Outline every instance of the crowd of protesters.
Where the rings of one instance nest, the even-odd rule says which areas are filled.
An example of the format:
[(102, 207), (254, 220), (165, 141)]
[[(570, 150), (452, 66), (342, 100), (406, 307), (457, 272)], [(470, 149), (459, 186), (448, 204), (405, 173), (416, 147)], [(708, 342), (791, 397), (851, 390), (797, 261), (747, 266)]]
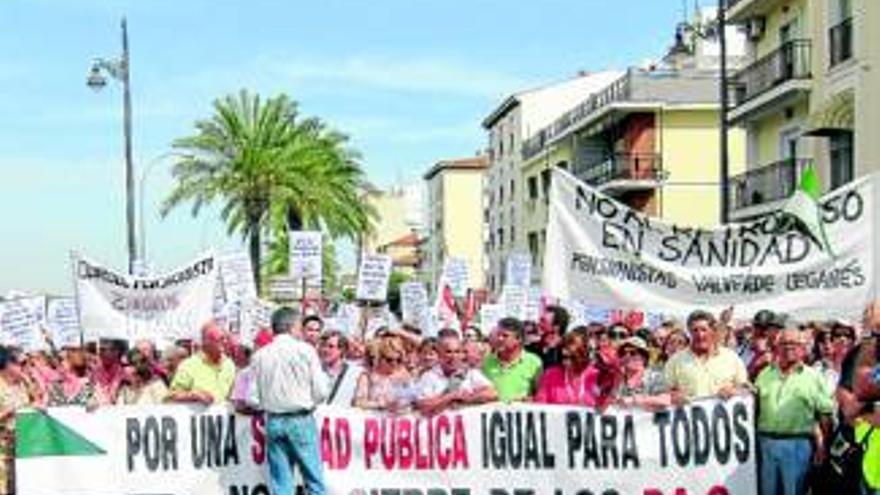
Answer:
[[(594, 323), (569, 329), (569, 315), (563, 307), (548, 306), (537, 323), (504, 318), (493, 328), (442, 329), (436, 337), (425, 337), (415, 327), (381, 328), (367, 340), (336, 328), (325, 328), (322, 318), (284, 307), (273, 316), (272, 329), (259, 330), (252, 342), (243, 342), (213, 322), (204, 325), (198, 342), (183, 341), (158, 352), (152, 342), (101, 341), (89, 346), (26, 355), (14, 348), (0, 346), (0, 494), (13, 492), (14, 413), (21, 409), (79, 405), (91, 410), (109, 405), (141, 405), (174, 402), (209, 404), (231, 401), (241, 413), (267, 412), (269, 437), (315, 429), (310, 413), (321, 403), (398, 413), (436, 414), (448, 409), (500, 401), (656, 410), (681, 405), (699, 398), (755, 394), (757, 407), (757, 433), (761, 494), (829, 493), (831, 481), (834, 493), (872, 493), (846, 463), (846, 454), (880, 424), (880, 344), (880, 301), (867, 307), (862, 324), (840, 321), (798, 323), (770, 310), (759, 311), (749, 324), (733, 325), (730, 310), (718, 315), (696, 310), (684, 322), (666, 321), (654, 329)], [(299, 460), (309, 494), (323, 494), (320, 462), (316, 443)], [(292, 486), (286, 455), (270, 455), (271, 486), (279, 493)], [(303, 448), (303, 438), (287, 439)]]

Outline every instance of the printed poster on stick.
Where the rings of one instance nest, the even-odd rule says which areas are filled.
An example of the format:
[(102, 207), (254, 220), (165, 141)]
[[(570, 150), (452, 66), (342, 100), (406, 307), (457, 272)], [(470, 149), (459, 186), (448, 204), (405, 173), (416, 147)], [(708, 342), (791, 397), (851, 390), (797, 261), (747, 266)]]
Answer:
[(319, 231), (291, 231), (289, 234), (289, 251), (290, 257), (289, 272), (290, 276), (296, 279), (308, 279), (319, 286), (323, 275), (323, 254), (322, 233)]
[(364, 254), (361, 261), (356, 294), (357, 299), (367, 301), (385, 301), (387, 297), (388, 285), (390, 277), (392, 262), (391, 257), (387, 255), (373, 254)]

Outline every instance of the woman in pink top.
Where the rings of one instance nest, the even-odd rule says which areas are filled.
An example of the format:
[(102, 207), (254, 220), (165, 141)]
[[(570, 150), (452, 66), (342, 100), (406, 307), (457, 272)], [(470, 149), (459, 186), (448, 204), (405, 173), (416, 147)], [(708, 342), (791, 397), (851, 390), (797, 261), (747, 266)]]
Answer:
[(582, 332), (573, 331), (564, 336), (562, 346), (562, 364), (549, 368), (542, 374), (533, 401), (539, 403), (596, 406), (599, 393), (597, 384), (598, 370), (590, 364), (587, 339)]

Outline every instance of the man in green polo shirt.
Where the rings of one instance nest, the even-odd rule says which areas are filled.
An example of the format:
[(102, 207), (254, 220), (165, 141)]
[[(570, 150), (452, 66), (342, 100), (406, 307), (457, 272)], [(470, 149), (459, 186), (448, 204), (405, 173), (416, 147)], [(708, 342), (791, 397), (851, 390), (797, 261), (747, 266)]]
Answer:
[(775, 347), (776, 362), (767, 366), (758, 376), (755, 381), (758, 403), (757, 429), (761, 460), (759, 485), (761, 494), (802, 495), (807, 491), (807, 476), (810, 466), (824, 451), (824, 439), (828, 437), (835, 408), (832, 393), (822, 375), (814, 368), (803, 364), (805, 344), (803, 335), (797, 330), (787, 329), (780, 334)]
[(482, 369), (483, 373), (493, 383), (500, 401), (509, 402), (527, 399), (533, 394), (537, 382), (542, 370), (542, 363), (539, 357), (523, 349), (524, 330), (523, 325), (518, 319), (509, 317), (499, 320), (492, 339), (493, 352), (485, 358)]
[(209, 405), (213, 403), (222, 403), (228, 398), (235, 378), (235, 365), (224, 353), (225, 333), (215, 322), (210, 322), (203, 327), (201, 332), (202, 340), (201, 350), (185, 360), (179, 365), (172, 380), (168, 400), (175, 402), (194, 402)]

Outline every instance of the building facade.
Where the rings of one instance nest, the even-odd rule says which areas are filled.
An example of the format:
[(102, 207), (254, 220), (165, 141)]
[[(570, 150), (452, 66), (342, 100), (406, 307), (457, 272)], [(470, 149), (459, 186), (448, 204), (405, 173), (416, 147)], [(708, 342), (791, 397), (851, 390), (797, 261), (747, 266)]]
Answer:
[(728, 18), (748, 34), (748, 65), (732, 77), (733, 107), (730, 112), (730, 122), (747, 130), (747, 170), (731, 177), (731, 214), (734, 219), (753, 218), (775, 210), (795, 189), (802, 171), (808, 164), (814, 164), (826, 189), (833, 189), (879, 169), (880, 140), (870, 138), (880, 123), (880, 76), (876, 69), (880, 60), (880, 3), (873, 0), (727, 0)]
[(424, 184), (420, 181), (395, 185), (385, 190), (369, 187), (365, 192), (368, 203), (377, 213), (372, 233), (361, 239), (361, 252), (391, 254), (394, 268), (410, 275), (416, 275), (422, 264), (424, 256), (420, 248), (420, 241), (426, 234), (424, 211)]
[(483, 213), (483, 194), (489, 161), (485, 156), (438, 161), (424, 176), (428, 198), (427, 207), (428, 215), (427, 236), (423, 246), (425, 257), (423, 267), (425, 277), (432, 287), (437, 283), (447, 258), (462, 258), (467, 263), (471, 289), (482, 289), (484, 280), (483, 246), (484, 242)]
[(523, 222), (524, 210), (525, 185), (522, 179), (522, 147), (524, 142), (587, 95), (592, 94), (621, 75), (620, 71), (608, 71), (591, 74), (582, 73), (572, 79), (520, 92), (509, 96), (485, 118), (482, 124), (488, 135), (488, 152), (489, 166), (485, 185), (483, 218), (484, 224), (484, 259), (485, 287), (493, 292), (498, 292), (504, 283), (505, 265), (508, 255), (517, 252), (526, 252), (526, 239), (521, 227)]

